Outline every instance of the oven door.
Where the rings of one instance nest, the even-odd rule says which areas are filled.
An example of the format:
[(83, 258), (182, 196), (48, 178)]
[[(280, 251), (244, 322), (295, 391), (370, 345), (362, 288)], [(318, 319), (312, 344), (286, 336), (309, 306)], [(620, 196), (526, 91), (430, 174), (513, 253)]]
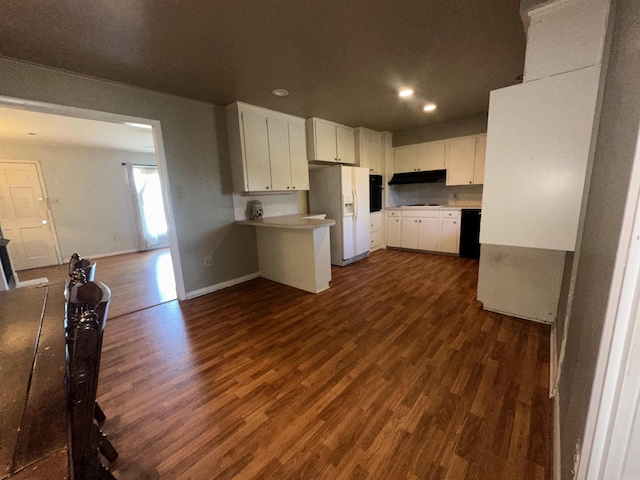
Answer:
[(376, 212), (382, 210), (382, 193), (383, 189), (382, 184), (382, 175), (370, 175), (369, 178), (370, 207), (370, 212)]

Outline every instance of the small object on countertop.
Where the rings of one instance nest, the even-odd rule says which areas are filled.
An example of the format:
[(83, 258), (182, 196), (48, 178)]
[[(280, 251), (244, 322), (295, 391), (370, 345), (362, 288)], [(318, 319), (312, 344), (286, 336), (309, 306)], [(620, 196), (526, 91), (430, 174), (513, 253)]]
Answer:
[(248, 202), (248, 206), (249, 216), (252, 220), (258, 219), (263, 217), (263, 209), (262, 204), (260, 200), (253, 200)]

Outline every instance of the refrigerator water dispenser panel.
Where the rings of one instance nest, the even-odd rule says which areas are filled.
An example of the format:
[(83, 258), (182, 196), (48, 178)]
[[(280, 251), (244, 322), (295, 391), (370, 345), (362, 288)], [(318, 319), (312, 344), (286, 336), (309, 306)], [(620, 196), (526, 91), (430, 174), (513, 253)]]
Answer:
[(343, 195), (343, 216), (346, 217), (352, 217), (354, 214), (354, 196), (352, 195)]

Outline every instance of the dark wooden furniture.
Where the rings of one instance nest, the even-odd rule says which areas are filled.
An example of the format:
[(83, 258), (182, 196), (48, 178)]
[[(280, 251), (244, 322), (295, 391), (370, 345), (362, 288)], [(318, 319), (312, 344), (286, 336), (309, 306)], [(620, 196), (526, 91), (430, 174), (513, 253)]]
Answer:
[(14, 477), (18, 479), (37, 478), (30, 476), (36, 466), (38, 478), (60, 479), (69, 478), (67, 405), (64, 387), (65, 365), (65, 334), (62, 320), (64, 316), (64, 298), (62, 294), (62, 284), (49, 287), (35, 288), (23, 288), (0, 292), (0, 374), (3, 385), (0, 392), (0, 478)]
[(9, 256), (7, 248), (8, 244), (11, 240), (3, 238), (0, 231), (0, 275), (4, 276), (4, 280), (6, 283), (6, 288), (11, 288), (15, 287), (16, 281), (15, 276)]
[[(96, 415), (96, 398), (103, 334), (106, 323), (108, 309), (111, 293), (107, 286), (100, 282), (77, 283), (73, 281), (67, 292), (67, 313), (65, 321), (67, 340), (67, 375), (66, 379), (69, 401), (69, 411), (71, 422), (71, 455), (75, 480), (115, 480), (107, 467), (102, 464), (99, 453), (103, 454), (109, 462), (114, 461), (118, 454), (102, 432), (94, 419)], [(98, 420), (104, 420), (104, 415), (99, 408)]]

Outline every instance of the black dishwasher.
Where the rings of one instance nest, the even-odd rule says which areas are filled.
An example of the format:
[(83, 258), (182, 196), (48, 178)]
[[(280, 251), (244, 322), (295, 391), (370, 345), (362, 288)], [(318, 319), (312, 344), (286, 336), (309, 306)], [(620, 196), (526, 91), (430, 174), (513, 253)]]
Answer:
[(462, 209), (461, 214), (461, 226), (460, 243), (459, 256), (465, 258), (472, 258), (479, 259), (480, 255), (480, 244), (479, 239), (481, 215), (481, 209)]

